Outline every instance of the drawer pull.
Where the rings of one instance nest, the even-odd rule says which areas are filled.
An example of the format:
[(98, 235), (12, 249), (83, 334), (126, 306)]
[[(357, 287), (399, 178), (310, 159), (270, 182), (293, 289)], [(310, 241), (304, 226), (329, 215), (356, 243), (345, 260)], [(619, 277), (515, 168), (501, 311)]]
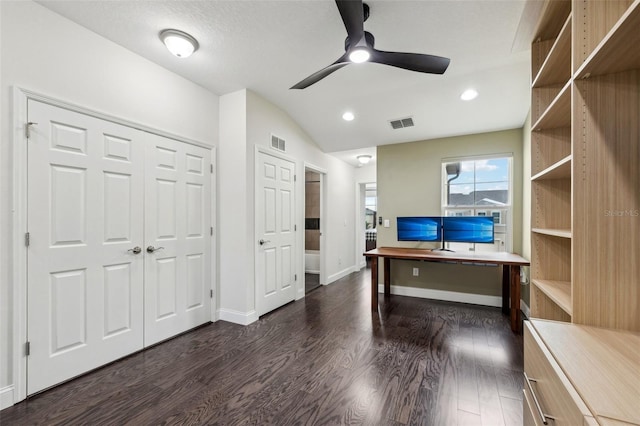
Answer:
[(528, 388), (533, 398), (533, 400), (539, 415), (544, 425), (548, 424), (547, 418), (555, 421), (555, 417), (545, 414), (544, 413), (539, 402), (534, 390), (530, 382), (537, 382), (537, 380), (527, 376), (526, 372), (524, 372), (524, 378)]

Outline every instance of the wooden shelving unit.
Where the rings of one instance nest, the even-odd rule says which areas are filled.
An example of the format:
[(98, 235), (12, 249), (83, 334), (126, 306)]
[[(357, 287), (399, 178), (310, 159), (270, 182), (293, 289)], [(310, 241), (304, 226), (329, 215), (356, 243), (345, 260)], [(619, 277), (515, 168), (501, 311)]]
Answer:
[(532, 181), (554, 179), (569, 179), (571, 176), (571, 166), (572, 156), (570, 155), (557, 162), (540, 172), (535, 175), (531, 178)]
[(572, 234), (571, 229), (553, 229), (537, 228), (533, 228), (531, 232), (544, 235), (570, 239), (572, 238)]
[(532, 87), (542, 87), (557, 84), (562, 84), (568, 81), (571, 76), (571, 56), (565, 53), (570, 52), (571, 46), (571, 15), (569, 15), (559, 34), (553, 43), (549, 52), (532, 83)]
[(640, 170), (640, 4), (640, 0), (546, 0), (532, 46), (532, 191), (532, 218), (531, 313), (533, 317), (578, 323), (600, 327), (640, 331), (640, 316), (637, 311), (640, 297), (640, 216)]
[(572, 311), (571, 292), (571, 282), (567, 281), (545, 280), (533, 280), (534, 285), (565, 312), (570, 316)]

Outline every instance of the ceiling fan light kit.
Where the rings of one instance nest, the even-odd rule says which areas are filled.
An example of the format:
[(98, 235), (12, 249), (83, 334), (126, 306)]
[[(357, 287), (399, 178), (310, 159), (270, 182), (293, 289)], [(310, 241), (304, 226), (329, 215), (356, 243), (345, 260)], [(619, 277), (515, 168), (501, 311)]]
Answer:
[(369, 6), (360, 0), (335, 0), (348, 35), (345, 41), (345, 53), (332, 64), (318, 71), (291, 87), (291, 89), (303, 89), (317, 82), (350, 63), (372, 62), (397, 67), (416, 72), (436, 74), (443, 74), (449, 66), (450, 59), (438, 56), (414, 53), (408, 53), (381, 51), (374, 48), (375, 39), (372, 34), (364, 30), (364, 22), (369, 16)]

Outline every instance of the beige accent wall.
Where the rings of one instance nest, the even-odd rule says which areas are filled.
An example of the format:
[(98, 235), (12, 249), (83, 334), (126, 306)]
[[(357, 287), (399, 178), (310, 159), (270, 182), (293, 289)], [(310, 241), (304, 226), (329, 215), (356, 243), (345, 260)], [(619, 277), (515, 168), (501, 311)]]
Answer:
[[(382, 146), (377, 147), (378, 215), (390, 221), (390, 228), (378, 226), (378, 246), (429, 248), (438, 247), (436, 243), (398, 242), (396, 232), (396, 217), (415, 215), (441, 215), (441, 165), (444, 158), (512, 153), (513, 157), (513, 252), (522, 253), (523, 193), (523, 128), (502, 131)], [(391, 285), (403, 286), (496, 296), (501, 295), (501, 272), (499, 267), (488, 267), (408, 261), (392, 261)], [(412, 276), (413, 267), (419, 267), (419, 277)]]

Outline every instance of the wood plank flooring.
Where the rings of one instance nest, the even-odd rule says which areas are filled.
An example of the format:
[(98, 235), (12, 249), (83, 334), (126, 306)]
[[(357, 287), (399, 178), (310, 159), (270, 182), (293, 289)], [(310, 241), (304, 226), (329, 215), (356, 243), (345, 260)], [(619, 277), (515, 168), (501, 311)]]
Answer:
[(508, 319), (499, 309), (397, 296), (380, 297), (380, 314), (370, 312), (369, 271), (363, 270), (309, 293), (305, 299), (286, 305), (246, 327), (219, 321), (124, 359), (48, 391), (0, 412), (0, 425), (126, 425), (331, 425), (352, 424), (375, 425), (522, 425), (522, 380), (523, 358), (522, 337), (511, 333)]

